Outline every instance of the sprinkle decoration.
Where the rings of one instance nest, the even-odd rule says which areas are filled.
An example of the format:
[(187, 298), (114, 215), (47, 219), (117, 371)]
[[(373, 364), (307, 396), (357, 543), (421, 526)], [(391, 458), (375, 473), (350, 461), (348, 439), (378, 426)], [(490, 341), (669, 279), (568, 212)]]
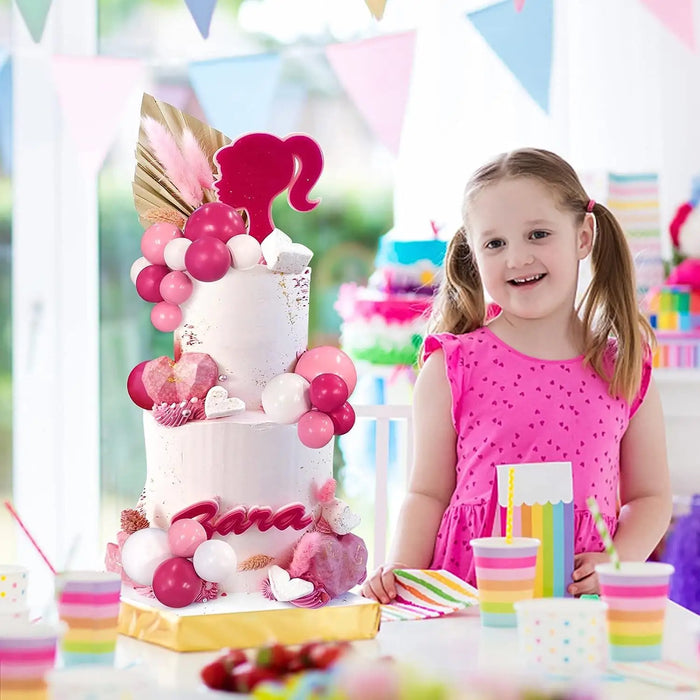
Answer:
[(55, 569), (28, 530), (19, 516), (9, 501), (5, 501), (4, 504), (7, 509), (18, 524), (49, 568), (52, 574), (56, 575), (56, 571)]
[(514, 491), (514, 467), (510, 467), (508, 471), (508, 484), (507, 501), (506, 524), (506, 544), (512, 544), (513, 540), (513, 513)]
[(586, 501), (594, 521), (595, 526), (605, 547), (605, 551), (616, 569), (620, 569), (620, 561), (619, 556), (615, 548), (609, 531), (604, 521), (595, 498), (593, 496), (589, 496)]

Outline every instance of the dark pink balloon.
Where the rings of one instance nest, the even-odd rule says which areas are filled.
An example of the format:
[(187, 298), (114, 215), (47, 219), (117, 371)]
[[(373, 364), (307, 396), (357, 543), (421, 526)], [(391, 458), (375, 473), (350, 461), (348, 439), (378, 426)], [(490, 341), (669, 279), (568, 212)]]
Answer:
[(356, 418), (354, 410), (350, 404), (346, 402), (337, 409), (328, 414), (334, 426), (335, 435), (342, 435), (348, 432), (354, 425)]
[(231, 265), (231, 253), (226, 244), (217, 238), (210, 237), (196, 239), (188, 248), (185, 254), (185, 263), (187, 271), (196, 279), (205, 282), (211, 282), (221, 279), (226, 273)]
[(143, 371), (145, 366), (150, 360), (146, 360), (135, 366), (131, 371), (127, 379), (127, 390), (130, 397), (135, 404), (140, 407), (147, 410), (151, 410), (154, 404), (153, 400), (148, 394), (142, 380)]
[(338, 374), (345, 382), (348, 389), (348, 395), (352, 394), (356, 384), (357, 378), (356, 370), (350, 357), (340, 349), (332, 346), (320, 346), (306, 351), (300, 356), (295, 367), (294, 372), (301, 375), (310, 382), (317, 376), (324, 373)]
[(155, 570), (152, 584), (153, 592), (157, 600), (167, 606), (175, 608), (184, 607), (194, 602), (201, 590), (203, 583), (202, 579), (198, 576), (191, 561), (182, 557), (173, 557), (162, 562)]
[(160, 290), (160, 285), (163, 279), (171, 270), (165, 265), (150, 265), (141, 270), (136, 279), (136, 290), (140, 297), (146, 301), (153, 303), (157, 303), (163, 300)]
[(185, 223), (184, 236), (193, 241), (206, 237), (214, 237), (225, 243), (235, 235), (246, 234), (245, 224), (241, 216), (236, 209), (222, 202), (210, 202), (201, 206), (192, 213)]
[(317, 376), (311, 381), (309, 389), (309, 397), (313, 406), (321, 411), (328, 413), (337, 409), (346, 402), (349, 394), (347, 385), (343, 378), (336, 374), (328, 373), (324, 373)]
[(334, 434), (334, 428), (332, 420), (325, 413), (315, 410), (311, 410), (301, 416), (297, 424), (297, 430), (299, 438), (304, 445), (311, 448), (319, 448), (324, 446), (329, 443)]

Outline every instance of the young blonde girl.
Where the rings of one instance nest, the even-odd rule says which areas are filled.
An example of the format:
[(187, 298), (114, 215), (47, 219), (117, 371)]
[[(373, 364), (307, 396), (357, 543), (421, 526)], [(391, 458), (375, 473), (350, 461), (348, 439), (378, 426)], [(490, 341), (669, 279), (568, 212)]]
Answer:
[[(636, 304), (633, 263), (623, 232), (610, 210), (588, 198), (573, 168), (554, 153), (537, 149), (522, 149), (502, 155), (478, 170), (466, 185), (462, 227), (447, 246), (444, 281), (436, 300), (414, 395), (414, 463), (389, 562), (373, 573), (363, 585), (363, 594), (385, 603), (396, 596), (394, 568), (446, 568), (474, 585), (475, 578), (470, 539), (491, 534), (495, 504), (495, 467), (500, 464), (566, 460), (573, 464), (576, 557), (569, 592), (574, 595), (599, 591), (594, 566), (607, 559), (586, 504), (586, 497), (595, 495), (622, 560), (645, 560), (669, 526), (671, 502), (663, 419), (659, 397), (651, 375), (650, 350), (653, 335)], [(591, 253), (592, 280), (580, 304), (576, 304), (579, 265)], [(501, 312), (486, 323), (484, 288)]]

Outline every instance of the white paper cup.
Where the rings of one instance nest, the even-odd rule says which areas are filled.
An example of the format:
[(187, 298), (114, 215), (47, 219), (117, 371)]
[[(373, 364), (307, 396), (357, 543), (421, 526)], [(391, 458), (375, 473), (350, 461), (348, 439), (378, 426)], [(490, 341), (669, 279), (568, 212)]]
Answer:
[(141, 700), (155, 696), (156, 689), (154, 681), (140, 668), (119, 669), (107, 666), (88, 665), (57, 669), (47, 675), (50, 700)]
[(21, 614), (27, 612), (28, 569), (23, 566), (0, 564), (0, 615), (13, 616), (18, 613)]
[(520, 653), (526, 667), (538, 666), (552, 673), (563, 675), (580, 675), (604, 671), (607, 661), (608, 644), (606, 614), (607, 606), (601, 599), (541, 598), (515, 602)]

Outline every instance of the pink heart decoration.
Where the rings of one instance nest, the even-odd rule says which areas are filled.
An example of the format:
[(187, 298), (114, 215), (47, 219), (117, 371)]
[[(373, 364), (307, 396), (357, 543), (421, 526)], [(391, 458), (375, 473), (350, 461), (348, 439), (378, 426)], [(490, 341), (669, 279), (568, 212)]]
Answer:
[(187, 401), (193, 398), (203, 399), (209, 390), (216, 383), (219, 373), (217, 363), (206, 353), (184, 353), (177, 362), (166, 356), (161, 356), (147, 363), (143, 371), (142, 380), (147, 393), (156, 404), (165, 403), (169, 404)]

